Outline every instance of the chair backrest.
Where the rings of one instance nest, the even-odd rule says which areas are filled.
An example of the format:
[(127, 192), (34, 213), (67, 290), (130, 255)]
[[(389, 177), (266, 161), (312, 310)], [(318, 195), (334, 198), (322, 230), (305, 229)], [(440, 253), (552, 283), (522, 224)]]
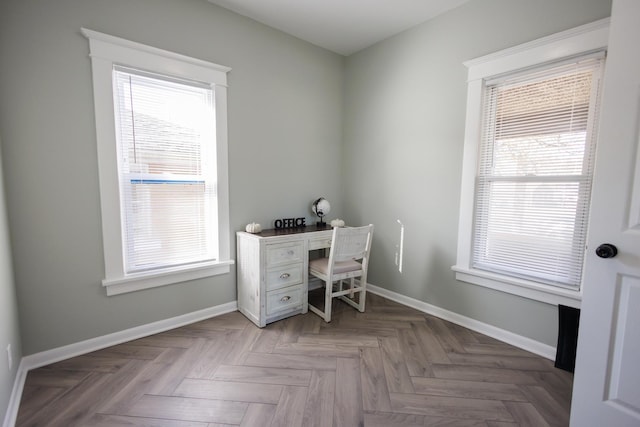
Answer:
[(331, 265), (336, 262), (351, 260), (363, 260), (363, 267), (366, 268), (366, 264), (371, 246), (373, 228), (373, 224), (367, 226), (357, 227), (338, 227), (334, 228), (331, 248), (329, 258), (329, 264)]

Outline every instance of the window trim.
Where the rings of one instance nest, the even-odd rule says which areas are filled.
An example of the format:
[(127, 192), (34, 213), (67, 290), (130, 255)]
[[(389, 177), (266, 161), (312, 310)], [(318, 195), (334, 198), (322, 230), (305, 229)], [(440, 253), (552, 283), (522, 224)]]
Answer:
[[(105, 273), (105, 278), (102, 282), (108, 296), (228, 273), (233, 262), (230, 255), (227, 119), (227, 74), (231, 68), (86, 29), (81, 27), (81, 32), (89, 41), (92, 70), (97, 143)], [(123, 241), (119, 185), (112, 72), (114, 65), (125, 66), (215, 85), (217, 174), (219, 257), (218, 261), (127, 275), (124, 264)]]
[(482, 101), (486, 81), (506, 74), (580, 55), (607, 49), (610, 19), (607, 18), (468, 61), (463, 63), (468, 69), (468, 82), (465, 133), (462, 172), (457, 254), (456, 264), (452, 268), (457, 280), (501, 291), (546, 303), (580, 307), (582, 290), (570, 290), (474, 269), (472, 265), (472, 252), (475, 187), (482, 126)]

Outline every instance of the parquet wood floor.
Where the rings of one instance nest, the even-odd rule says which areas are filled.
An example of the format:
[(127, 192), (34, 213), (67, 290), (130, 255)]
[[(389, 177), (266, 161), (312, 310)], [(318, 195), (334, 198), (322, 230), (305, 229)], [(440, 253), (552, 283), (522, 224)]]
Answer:
[(292, 317), (258, 329), (238, 312), (232, 313), (60, 362), (28, 372), (16, 426), (133, 426), (175, 427), (270, 426), (341, 427), (478, 426), (491, 427), (524, 426), (568, 426), (572, 381), (572, 374), (554, 368), (552, 362), (475, 332), (395, 303), (375, 295), (367, 294), (367, 312), (361, 313), (336, 300), (333, 321), (328, 325), (312, 313)]

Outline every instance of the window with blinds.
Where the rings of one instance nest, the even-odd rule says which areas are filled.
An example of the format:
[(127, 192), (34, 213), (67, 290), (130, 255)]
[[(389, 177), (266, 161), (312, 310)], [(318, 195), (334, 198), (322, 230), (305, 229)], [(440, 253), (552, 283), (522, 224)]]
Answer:
[(217, 259), (216, 153), (214, 95), (211, 85), (177, 79), (122, 67), (115, 67), (113, 73), (121, 207), (124, 265), (126, 274), (213, 261)]
[(476, 188), (471, 260), (473, 268), (550, 285), (576, 289), (580, 286), (587, 229), (596, 135), (596, 122), (603, 55), (596, 54), (567, 62), (510, 75), (485, 83), (483, 107), (483, 121)]

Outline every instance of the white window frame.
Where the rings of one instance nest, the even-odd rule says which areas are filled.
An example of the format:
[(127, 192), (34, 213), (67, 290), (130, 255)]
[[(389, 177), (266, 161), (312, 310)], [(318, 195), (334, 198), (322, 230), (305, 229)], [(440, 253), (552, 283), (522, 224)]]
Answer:
[[(234, 261), (230, 257), (227, 126), (227, 74), (231, 69), (227, 67), (90, 30), (82, 28), (81, 32), (89, 41), (92, 70), (97, 141), (105, 273), (105, 278), (102, 282), (108, 295), (113, 295), (228, 273)], [(125, 269), (120, 197), (112, 73), (114, 65), (124, 66), (195, 81), (211, 84), (214, 89), (216, 118), (217, 180), (219, 255), (218, 260), (211, 262), (147, 272), (127, 274)]]
[(456, 265), (452, 266), (457, 280), (552, 304), (559, 304), (580, 308), (582, 289), (575, 290), (552, 286), (472, 268), (472, 252), (475, 188), (482, 127), (482, 106), (485, 82), (498, 76), (562, 60), (567, 58), (607, 49), (609, 29), (609, 19), (607, 18), (530, 42), (465, 62), (464, 64), (468, 69), (468, 85), (464, 149), (462, 173), (457, 255)]

